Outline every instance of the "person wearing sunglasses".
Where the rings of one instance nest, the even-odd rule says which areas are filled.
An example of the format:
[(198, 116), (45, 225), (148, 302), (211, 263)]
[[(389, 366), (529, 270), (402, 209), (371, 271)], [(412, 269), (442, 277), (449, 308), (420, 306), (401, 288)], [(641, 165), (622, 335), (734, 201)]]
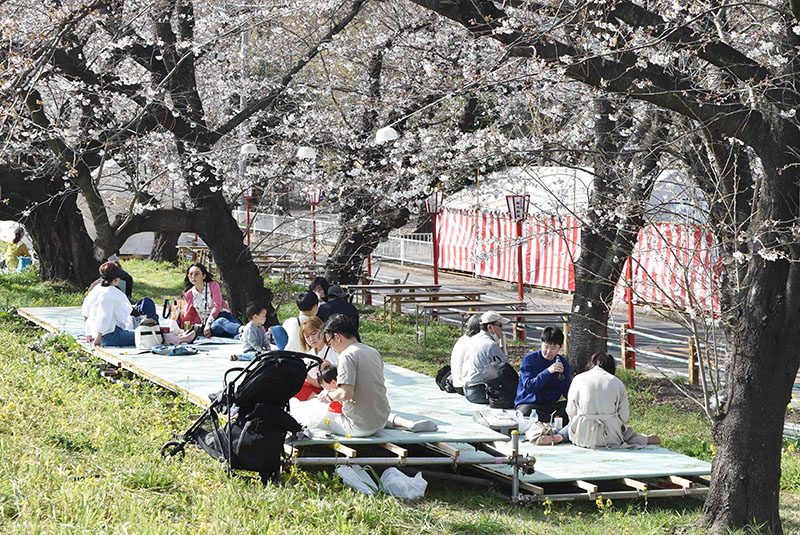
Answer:
[(480, 332), (471, 337), (469, 343), (464, 351), (462, 370), (462, 375), (464, 386), (464, 394), (468, 401), (478, 404), (489, 404), (484, 376), (484, 371), (487, 365), (493, 362), (507, 363), (508, 359), (499, 344), (503, 334), (503, 325), (509, 323), (509, 320), (492, 311), (480, 315)]

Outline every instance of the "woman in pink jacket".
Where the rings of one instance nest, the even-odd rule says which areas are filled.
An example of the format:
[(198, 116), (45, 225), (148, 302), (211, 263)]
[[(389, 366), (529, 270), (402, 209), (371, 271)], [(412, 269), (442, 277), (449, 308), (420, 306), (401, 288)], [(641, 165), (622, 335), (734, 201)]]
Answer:
[(229, 305), (222, 298), (220, 287), (203, 264), (194, 263), (189, 266), (184, 283), (184, 298), (186, 305), (186, 309), (184, 313), (184, 322), (188, 321), (193, 325), (202, 325), (203, 334), (207, 337), (213, 336), (224, 337), (236, 337), (242, 324), (232, 315)]

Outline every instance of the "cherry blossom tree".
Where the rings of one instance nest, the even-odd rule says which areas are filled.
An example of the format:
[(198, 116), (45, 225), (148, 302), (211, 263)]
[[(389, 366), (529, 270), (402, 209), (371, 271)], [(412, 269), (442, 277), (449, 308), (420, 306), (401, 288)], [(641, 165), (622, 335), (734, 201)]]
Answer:
[[(798, 168), (799, 130), (796, 115), (800, 28), (796, 3), (772, 2), (745, 5), (723, 2), (649, 3), (645, 6), (630, 1), (570, 3), (414, 0), (418, 4), (449, 18), (479, 36), (490, 37), (504, 44), (508, 53), (597, 88), (651, 103), (697, 124), (707, 138), (716, 167), (720, 168), (714, 190), (723, 192), (727, 210), (710, 210), (724, 256), (726, 296), (722, 311), (728, 340), (728, 400), (712, 426), (718, 449), (713, 465), (712, 484), (700, 524), (717, 531), (756, 525), (776, 533), (783, 532), (778, 512), (783, 417), (800, 360), (797, 350), (800, 334), (796, 327), (800, 318), (798, 222), (800, 215)], [(739, 143), (753, 153), (752, 172), (730, 165), (725, 148)]]
[[(222, 156), (235, 144), (236, 130), (247, 121), (269, 109), (290, 87), (294, 78), (360, 12), (365, 0), (348, 2), (266, 3), (246, 8), (215, 2), (197, 5), (189, 0), (144, 2), (119, 0), (114, 2), (56, 2), (46, 8), (37, 3), (2, 4), (2, 33), (8, 40), (2, 81), (6, 130), (27, 132), (31, 140), (45, 144), (65, 172), (63, 177), (83, 194), (96, 229), (94, 258), (98, 260), (118, 250), (129, 236), (144, 231), (195, 231), (212, 249), (234, 311), (239, 313), (250, 299), (271, 300), (231, 211), (231, 201), (227, 195)], [(176, 180), (171, 185), (185, 196), (186, 202), (181, 208), (165, 207), (152, 195), (112, 221), (97, 184), (110, 160), (123, 167), (133, 190), (141, 181), (139, 165), (161, 153), (169, 163), (166, 167)], [(249, 102), (239, 108), (222, 105), (240, 73), (230, 67), (229, 55), (241, 45), (239, 37), (245, 29), (263, 24), (274, 28), (272, 46), (285, 52), (271, 57), (270, 70)]]

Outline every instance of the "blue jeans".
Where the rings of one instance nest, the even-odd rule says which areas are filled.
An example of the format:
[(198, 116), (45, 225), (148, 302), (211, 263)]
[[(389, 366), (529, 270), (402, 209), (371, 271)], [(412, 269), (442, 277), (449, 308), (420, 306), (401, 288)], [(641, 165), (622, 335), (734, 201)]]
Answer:
[(239, 329), (242, 325), (230, 312), (222, 311), (211, 325), (211, 336), (233, 338), (238, 338)]
[(248, 352), (246, 352), (239, 355), (237, 360), (242, 361), (250, 361), (254, 360), (255, 357), (257, 353), (258, 352), (252, 351)]
[(476, 385), (464, 386), (464, 394), (467, 400), (472, 403), (489, 405), (489, 401), (486, 395), (486, 388), (485, 384), (478, 384)]
[(113, 332), (107, 334), (103, 334), (101, 338), (101, 346), (135, 347), (135, 335), (134, 331), (123, 329), (117, 326)]

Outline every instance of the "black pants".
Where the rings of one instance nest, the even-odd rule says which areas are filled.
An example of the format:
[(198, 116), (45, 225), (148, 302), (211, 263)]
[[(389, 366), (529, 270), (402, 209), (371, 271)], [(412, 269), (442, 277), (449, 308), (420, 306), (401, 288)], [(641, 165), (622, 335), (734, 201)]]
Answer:
[(520, 404), (515, 408), (525, 416), (529, 416), (533, 410), (536, 410), (539, 422), (549, 423), (552, 415), (555, 411), (555, 416), (560, 416), (563, 420), (563, 425), (566, 425), (569, 421), (566, 411), (566, 401), (562, 401), (550, 404)]

